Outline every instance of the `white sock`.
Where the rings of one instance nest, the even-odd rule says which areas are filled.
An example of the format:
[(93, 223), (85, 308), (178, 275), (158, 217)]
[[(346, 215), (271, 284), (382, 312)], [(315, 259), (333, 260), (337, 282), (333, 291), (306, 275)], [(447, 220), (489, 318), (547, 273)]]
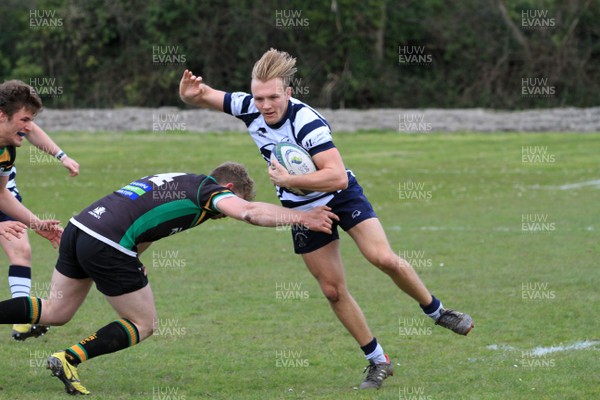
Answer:
[(442, 310), (443, 310), (443, 306), (441, 302), (437, 310), (434, 312), (430, 314), (425, 314), (434, 320), (435, 322), (439, 318)]
[(387, 362), (382, 346), (378, 343), (376, 349), (371, 353), (365, 356), (367, 360), (372, 360), (375, 364)]
[(12, 297), (13, 298), (30, 296), (31, 284), (31, 279), (22, 277), (9, 276), (8, 279)]

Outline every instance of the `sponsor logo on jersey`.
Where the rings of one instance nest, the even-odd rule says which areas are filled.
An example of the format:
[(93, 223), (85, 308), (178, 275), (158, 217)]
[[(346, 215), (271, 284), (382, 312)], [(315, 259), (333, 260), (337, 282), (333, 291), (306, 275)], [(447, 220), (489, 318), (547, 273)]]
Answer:
[(115, 192), (130, 198), (130, 199), (134, 200), (140, 196), (152, 190), (152, 185), (143, 182), (135, 181)]

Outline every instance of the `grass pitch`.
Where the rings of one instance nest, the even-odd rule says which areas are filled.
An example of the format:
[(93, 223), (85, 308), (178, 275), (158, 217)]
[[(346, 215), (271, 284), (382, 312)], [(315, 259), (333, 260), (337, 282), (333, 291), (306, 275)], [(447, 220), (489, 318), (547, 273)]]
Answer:
[[(347, 235), (341, 235), (349, 288), (363, 309), (372, 330), (394, 361), (396, 372), (378, 392), (355, 391), (366, 362), (354, 341), (338, 322), (300, 258), (293, 255), (289, 231), (260, 228), (229, 220), (213, 221), (155, 244), (143, 255), (158, 307), (157, 335), (126, 351), (90, 360), (80, 367), (81, 382), (99, 399), (395, 399), (579, 399), (600, 397), (600, 321), (597, 317), (600, 277), (598, 270), (600, 215), (599, 134), (456, 134), (376, 132), (338, 133), (334, 137), (348, 167), (353, 169), (385, 227), (393, 249), (411, 261), (431, 291), (448, 306), (471, 313), (477, 326), (466, 339), (432, 324), (409, 297), (398, 291), (389, 279), (363, 260)], [(254, 143), (243, 134), (201, 134), (169, 132), (125, 132), (121, 133), (55, 133), (54, 138), (81, 166), (81, 176), (72, 179), (55, 160), (25, 145), (18, 152), (18, 183), (26, 205), (38, 215), (66, 220), (93, 201), (139, 177), (158, 172), (184, 171), (206, 173), (222, 161), (234, 160), (246, 163), (257, 183), (259, 201), (278, 202)], [(3, 373), (0, 382), (0, 399), (65, 399), (61, 383), (43, 368), (48, 354), (72, 345), (117, 317), (99, 293), (94, 289), (71, 323), (52, 329), (46, 337), (13, 343), (8, 325), (0, 336)], [(34, 294), (45, 295), (57, 252), (33, 233)], [(0, 286), (1, 298), (9, 298), (8, 285)]]

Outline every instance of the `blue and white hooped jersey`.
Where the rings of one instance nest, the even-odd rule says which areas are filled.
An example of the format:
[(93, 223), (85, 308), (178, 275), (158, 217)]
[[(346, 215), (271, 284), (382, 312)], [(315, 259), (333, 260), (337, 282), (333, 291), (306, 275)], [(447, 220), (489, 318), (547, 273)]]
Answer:
[(6, 187), (11, 193), (12, 195), (16, 197), (19, 193), (18, 189), (17, 188), (15, 179), (16, 177), (16, 166), (13, 165), (10, 171), (9, 178)]
[[(332, 140), (330, 127), (325, 119), (315, 110), (306, 104), (294, 98), (290, 98), (286, 114), (281, 121), (274, 125), (268, 125), (254, 103), (252, 95), (244, 92), (225, 93), (223, 108), (225, 112), (242, 120), (245, 124), (252, 138), (258, 147), (262, 156), (266, 162), (270, 164), (271, 151), (277, 143), (284, 142), (294, 143), (304, 148), (312, 156), (318, 153), (335, 147)], [(333, 193), (313, 192), (305, 196), (299, 196), (284, 188), (277, 187), (277, 192), (282, 205), (291, 208), (307, 209), (317, 206), (327, 204), (333, 197)]]

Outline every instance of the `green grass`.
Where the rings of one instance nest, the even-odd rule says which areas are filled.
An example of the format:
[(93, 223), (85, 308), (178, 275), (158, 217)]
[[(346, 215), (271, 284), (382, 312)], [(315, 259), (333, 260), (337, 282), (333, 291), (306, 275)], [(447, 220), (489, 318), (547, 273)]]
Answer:
[[(142, 257), (149, 270), (163, 333), (123, 352), (91, 360), (80, 367), (82, 381), (98, 399), (431, 399), (579, 399), (600, 397), (599, 344), (590, 349), (556, 352), (537, 359), (527, 352), (539, 346), (565, 346), (586, 340), (600, 340), (598, 259), (600, 220), (600, 190), (592, 185), (572, 190), (558, 190), (561, 185), (599, 179), (600, 134), (433, 134), (402, 135), (392, 132), (337, 133), (335, 139), (347, 166), (353, 169), (379, 215), (395, 252), (409, 254), (429, 289), (448, 306), (471, 312), (477, 327), (466, 339), (433, 325), (410, 298), (397, 290), (388, 278), (364, 261), (346, 234), (341, 238), (349, 288), (363, 309), (373, 331), (396, 364), (396, 373), (379, 391), (364, 393), (352, 389), (360, 383), (365, 362), (359, 348), (335, 317), (299, 257), (293, 255), (289, 233), (228, 220), (211, 222), (153, 245)], [(18, 154), (19, 184), (26, 205), (37, 214), (57, 217), (64, 222), (91, 202), (141, 176), (159, 172), (182, 171), (206, 173), (225, 159), (246, 163), (256, 181), (259, 201), (277, 202), (264, 165), (251, 139), (243, 134), (126, 133), (58, 133), (53, 136), (81, 165), (81, 176), (71, 179), (59, 164), (24, 145)], [(63, 399), (62, 385), (42, 367), (46, 356), (85, 337), (117, 317), (101, 295), (94, 289), (71, 323), (53, 329), (45, 337), (20, 343), (11, 342), (8, 325), (0, 336), (3, 373), (0, 382), (0, 399)], [(48, 281), (58, 254), (42, 238), (32, 237), (35, 282), (39, 290)], [(523, 163), (521, 153), (530, 146), (543, 146), (552, 163)], [(538, 231), (522, 231), (522, 219), (529, 215), (546, 220)], [(301, 293), (300, 299), (278, 299), (277, 289), (282, 283)], [(418, 334), (402, 335), (401, 326), (423, 323)], [(9, 298), (8, 285), (0, 285), (0, 297)], [(523, 292), (530, 284), (539, 289)], [(530, 294), (548, 299), (523, 298)], [(491, 350), (493, 344), (505, 350)]]

